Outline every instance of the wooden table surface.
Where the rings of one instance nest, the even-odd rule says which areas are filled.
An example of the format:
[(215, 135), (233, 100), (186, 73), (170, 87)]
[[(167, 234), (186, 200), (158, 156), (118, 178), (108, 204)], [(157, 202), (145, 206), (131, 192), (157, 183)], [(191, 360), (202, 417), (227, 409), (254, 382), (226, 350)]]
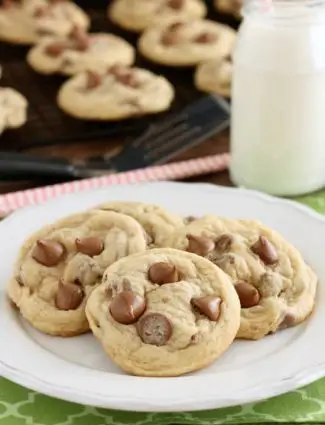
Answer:
[[(93, 140), (86, 143), (78, 143), (66, 145), (62, 145), (47, 147), (36, 148), (23, 151), (26, 153), (30, 153), (42, 155), (53, 155), (68, 158), (84, 158), (88, 156), (114, 150), (123, 145), (123, 140), (105, 140), (99, 141)], [(229, 132), (225, 131), (219, 135), (174, 158), (173, 161), (177, 161), (187, 159), (226, 152), (228, 152)], [(29, 181), (0, 182), (0, 193), (10, 192), (50, 184), (56, 183), (56, 181), (43, 180), (37, 181)], [(231, 185), (228, 174), (228, 172), (222, 172), (209, 175), (199, 176), (185, 181), (202, 182), (209, 182), (222, 185)]]

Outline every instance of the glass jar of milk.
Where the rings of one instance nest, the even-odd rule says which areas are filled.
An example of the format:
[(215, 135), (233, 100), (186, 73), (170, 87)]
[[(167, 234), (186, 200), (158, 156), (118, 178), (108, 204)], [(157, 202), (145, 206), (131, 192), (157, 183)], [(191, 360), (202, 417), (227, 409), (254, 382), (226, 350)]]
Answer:
[(325, 0), (273, 0), (272, 5), (266, 10), (263, 0), (249, 2), (243, 12), (244, 19), (239, 31), (238, 39), (233, 59), (234, 64), (232, 89), (231, 162), (230, 171), (233, 182), (237, 185), (259, 190), (278, 195), (297, 195), (316, 190), (325, 185)]

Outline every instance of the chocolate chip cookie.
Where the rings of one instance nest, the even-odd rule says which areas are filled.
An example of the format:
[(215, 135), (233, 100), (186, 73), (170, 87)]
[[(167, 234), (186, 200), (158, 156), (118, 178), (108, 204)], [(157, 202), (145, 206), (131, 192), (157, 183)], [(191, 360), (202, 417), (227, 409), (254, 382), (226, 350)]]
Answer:
[(72, 1), (38, 0), (23, 0), (19, 1), (11, 0), (0, 0), (0, 39), (9, 42), (17, 44), (34, 44), (45, 35), (54, 35), (67, 36), (75, 26), (86, 29), (90, 26), (90, 19), (84, 11)]
[(27, 61), (34, 70), (41, 73), (46, 74), (60, 73), (66, 75), (72, 75), (87, 70), (91, 70), (106, 69), (111, 66), (116, 65), (124, 65), (128, 66), (133, 64), (135, 57), (135, 49), (127, 42), (121, 38), (113, 34), (99, 33), (87, 33), (83, 30), (75, 27), (68, 37), (57, 36), (45, 37), (30, 50), (27, 56)]
[(154, 26), (158, 23), (167, 22), (171, 19), (180, 18), (190, 19), (191, 18), (202, 18), (207, 14), (207, 9), (204, 1), (200, 0), (114, 0), (108, 11), (109, 16), (112, 21), (118, 25), (130, 31), (140, 32), (151, 26)]
[(102, 120), (106, 121), (115, 120), (120, 120), (143, 115), (158, 113), (168, 109), (174, 98), (174, 88), (163, 76), (157, 75), (147, 70), (139, 68), (120, 66), (116, 65), (105, 70), (101, 70), (97, 72), (91, 70), (77, 74), (63, 84), (58, 93), (58, 104), (60, 108), (68, 114), (77, 118), (89, 120)]
[(171, 22), (150, 27), (142, 34), (138, 42), (138, 47), (140, 51), (147, 59), (161, 64), (178, 67), (179, 66), (194, 66), (202, 62), (224, 57), (230, 54), (233, 48), (236, 38), (236, 31), (225, 25), (209, 20), (183, 20), (179, 19)]
[(317, 284), (317, 277), (313, 271), (305, 262), (298, 250), (289, 243), (279, 234), (256, 221), (244, 220), (235, 220), (207, 216), (192, 222), (185, 227), (177, 230), (166, 244), (171, 247), (195, 253), (208, 259), (218, 266), (231, 277), (241, 302), (241, 323), (237, 338), (259, 339), (280, 329), (296, 325), (304, 321), (311, 313), (314, 307)]
[(87, 296), (101, 281), (103, 273), (107, 267), (122, 257), (145, 250), (147, 246), (146, 239), (142, 228), (137, 221), (128, 216), (113, 212), (93, 211), (70, 216), (42, 229), (27, 240), (22, 247), (11, 279), (8, 285), (8, 295), (17, 306), (23, 317), (29, 321), (32, 326), (45, 333), (53, 335), (68, 336), (80, 334), (89, 330), (89, 326), (84, 311)]
[(177, 376), (205, 367), (214, 361), (229, 347), (236, 335), (240, 320), (240, 307), (239, 300), (229, 277), (219, 268), (204, 258), (191, 253), (170, 249), (154, 249), (143, 253), (133, 255), (119, 261), (107, 269), (103, 277), (103, 282), (89, 297), (86, 307), (86, 313), (91, 329), (113, 361), (127, 372), (141, 376)]
[(97, 207), (100, 209), (108, 211), (113, 211), (128, 215), (137, 220), (144, 228), (150, 247), (161, 247), (166, 239), (174, 232), (176, 228), (183, 225), (183, 220), (179, 216), (171, 214), (160, 206), (136, 202), (114, 201), (116, 202), (107, 202)]

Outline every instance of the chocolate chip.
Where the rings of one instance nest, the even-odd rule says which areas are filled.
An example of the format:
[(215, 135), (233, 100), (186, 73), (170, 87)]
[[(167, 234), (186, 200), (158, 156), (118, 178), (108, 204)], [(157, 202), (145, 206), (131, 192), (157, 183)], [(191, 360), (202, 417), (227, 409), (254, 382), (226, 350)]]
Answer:
[(187, 251), (201, 256), (205, 256), (207, 255), (212, 251), (213, 251), (215, 247), (215, 243), (210, 239), (202, 236), (188, 235), (187, 234), (188, 244)]
[(57, 57), (61, 55), (65, 49), (66, 47), (65, 43), (60, 42), (56, 42), (56, 43), (49, 44), (45, 46), (45, 53), (50, 56), (53, 57)]
[(193, 344), (197, 344), (199, 341), (199, 335), (197, 332), (195, 335), (194, 333), (191, 337), (191, 343)]
[(161, 43), (165, 46), (169, 46), (176, 45), (178, 42), (179, 38), (178, 34), (177, 34), (173, 32), (167, 32), (163, 34), (161, 38)]
[(163, 45), (168, 46), (177, 44), (179, 40), (179, 34), (176, 32), (185, 24), (181, 22), (174, 22), (172, 23), (171, 23), (163, 34), (161, 38), (161, 41)]
[(137, 324), (137, 331), (140, 337), (144, 343), (152, 345), (161, 346), (166, 345), (172, 334), (173, 330), (172, 325), (168, 318), (162, 314), (158, 313), (152, 313), (146, 315), (141, 318)]
[(146, 304), (144, 298), (136, 294), (131, 291), (124, 291), (117, 294), (112, 300), (110, 306), (110, 313), (114, 320), (122, 324), (128, 325), (136, 322), (139, 318), (144, 312), (146, 308)]
[(233, 237), (230, 235), (224, 234), (217, 238), (215, 242), (215, 248), (219, 251), (223, 253), (228, 252), (230, 249), (233, 242)]
[(93, 89), (101, 85), (102, 81), (102, 77), (97, 73), (93, 71), (87, 71), (86, 74), (86, 89)]
[(167, 6), (175, 10), (179, 10), (183, 8), (184, 6), (184, 0), (170, 0), (167, 2)]
[(59, 264), (62, 260), (65, 254), (65, 250), (64, 246), (60, 243), (52, 240), (41, 239), (37, 241), (32, 254), (32, 258), (39, 263), (47, 267), (53, 267)]
[(134, 88), (139, 87), (140, 84), (135, 75), (133, 71), (130, 69), (120, 65), (113, 65), (108, 69), (107, 73), (114, 76), (117, 81), (125, 86), (134, 87)]
[(175, 266), (169, 263), (165, 262), (159, 262), (154, 264), (149, 268), (148, 273), (148, 277), (151, 282), (160, 285), (171, 283), (173, 283), (179, 281), (179, 274)]
[(126, 86), (134, 88), (138, 88), (140, 84), (138, 80), (136, 78), (133, 72), (129, 72), (124, 74), (116, 76), (116, 80), (120, 83)]
[(237, 292), (240, 302), (242, 308), (250, 308), (255, 306), (259, 304), (260, 299), (260, 295), (257, 289), (251, 284), (247, 282), (243, 281), (239, 281), (235, 284), (235, 288)]
[(93, 237), (77, 238), (75, 242), (78, 252), (82, 253), (91, 257), (96, 256), (101, 254), (104, 249), (104, 244), (101, 238), (97, 237)]
[(197, 217), (193, 216), (189, 216), (184, 218), (184, 222), (187, 224), (192, 223), (192, 222), (197, 220)]
[(272, 265), (278, 262), (278, 255), (276, 250), (272, 243), (265, 237), (264, 236), (260, 236), (258, 240), (255, 244), (251, 246), (251, 250), (267, 265)]
[(72, 310), (76, 310), (80, 306), (82, 302), (84, 297), (84, 293), (81, 287), (77, 285), (71, 283), (67, 283), (63, 284), (60, 280), (57, 293), (55, 299), (55, 304), (57, 309), (67, 311)]
[(90, 45), (90, 38), (88, 35), (82, 28), (75, 26), (72, 30), (70, 34), (70, 38), (73, 40), (75, 48), (80, 51), (84, 51), (88, 49)]
[(84, 37), (77, 40), (75, 40), (75, 46), (74, 46), (76, 50), (81, 51), (85, 51), (89, 48), (90, 44), (90, 40), (85, 34)]
[(137, 79), (134, 72), (128, 68), (125, 67), (120, 65), (114, 65), (109, 68), (107, 72), (109, 75), (113, 75), (118, 82), (126, 86), (136, 88), (140, 86), (140, 82)]
[(228, 55), (224, 57), (224, 61), (232, 63), (232, 56), (233, 55), (229, 54)]
[(34, 12), (33, 16), (36, 18), (40, 18), (45, 16), (49, 13), (48, 12), (45, 7), (37, 7)]
[(202, 33), (196, 37), (195, 37), (193, 41), (196, 43), (205, 44), (207, 44), (215, 42), (217, 40), (217, 36), (215, 34), (207, 32), (203, 32), (205, 33)]
[(191, 301), (192, 306), (196, 308), (199, 312), (203, 314), (207, 317), (212, 321), (218, 321), (220, 315), (221, 309), (220, 310), (221, 303), (222, 301), (220, 297), (213, 295), (209, 295), (199, 298), (193, 298)]

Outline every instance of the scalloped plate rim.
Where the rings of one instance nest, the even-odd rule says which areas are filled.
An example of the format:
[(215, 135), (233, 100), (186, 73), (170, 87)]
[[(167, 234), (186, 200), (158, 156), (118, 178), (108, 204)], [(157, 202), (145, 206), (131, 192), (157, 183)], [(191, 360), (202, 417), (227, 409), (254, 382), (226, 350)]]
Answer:
[[(205, 400), (201, 400), (197, 405), (193, 405), (194, 400), (185, 400), (174, 403), (169, 407), (146, 400), (146, 409), (142, 398), (135, 397), (126, 407), (123, 400), (109, 400), (101, 399), (101, 394), (97, 394), (93, 400), (86, 394), (69, 387), (56, 387), (51, 383), (29, 375), (25, 372), (16, 370), (9, 365), (4, 364), (1, 358), (1, 347), (0, 349), (0, 371), (3, 376), (21, 385), (25, 385), (34, 390), (55, 397), (85, 404), (91, 404), (100, 407), (106, 407), (137, 411), (162, 411), (199, 410), (231, 406), (261, 400), (278, 395), (305, 385), (325, 376), (325, 360), (313, 365), (301, 373), (293, 376), (284, 376), (282, 381), (271, 382), (269, 387), (262, 392), (260, 387), (254, 388), (243, 395), (235, 394), (235, 396), (224, 399), (220, 406), (213, 397)], [(151, 182), (128, 185), (114, 185), (115, 188), (139, 186), (137, 187), (162, 186), (167, 185), (175, 188), (187, 186), (204, 188), (215, 193), (222, 192), (241, 193), (245, 195), (260, 199), (265, 202), (281, 204), (300, 211), (304, 214), (325, 224), (325, 217), (308, 207), (291, 200), (278, 198), (255, 191), (241, 188), (230, 188), (207, 183)], [(16, 220), (27, 211), (43, 208), (48, 208), (52, 205), (63, 201), (68, 198), (75, 197), (91, 196), (93, 192), (107, 193), (108, 188), (98, 188), (98, 189), (64, 195), (39, 205), (32, 205), (16, 211), (0, 223), (0, 229), (12, 220)], [(185, 378), (186, 380), (196, 378), (191, 376)], [(205, 379), (204, 375), (199, 379)]]

